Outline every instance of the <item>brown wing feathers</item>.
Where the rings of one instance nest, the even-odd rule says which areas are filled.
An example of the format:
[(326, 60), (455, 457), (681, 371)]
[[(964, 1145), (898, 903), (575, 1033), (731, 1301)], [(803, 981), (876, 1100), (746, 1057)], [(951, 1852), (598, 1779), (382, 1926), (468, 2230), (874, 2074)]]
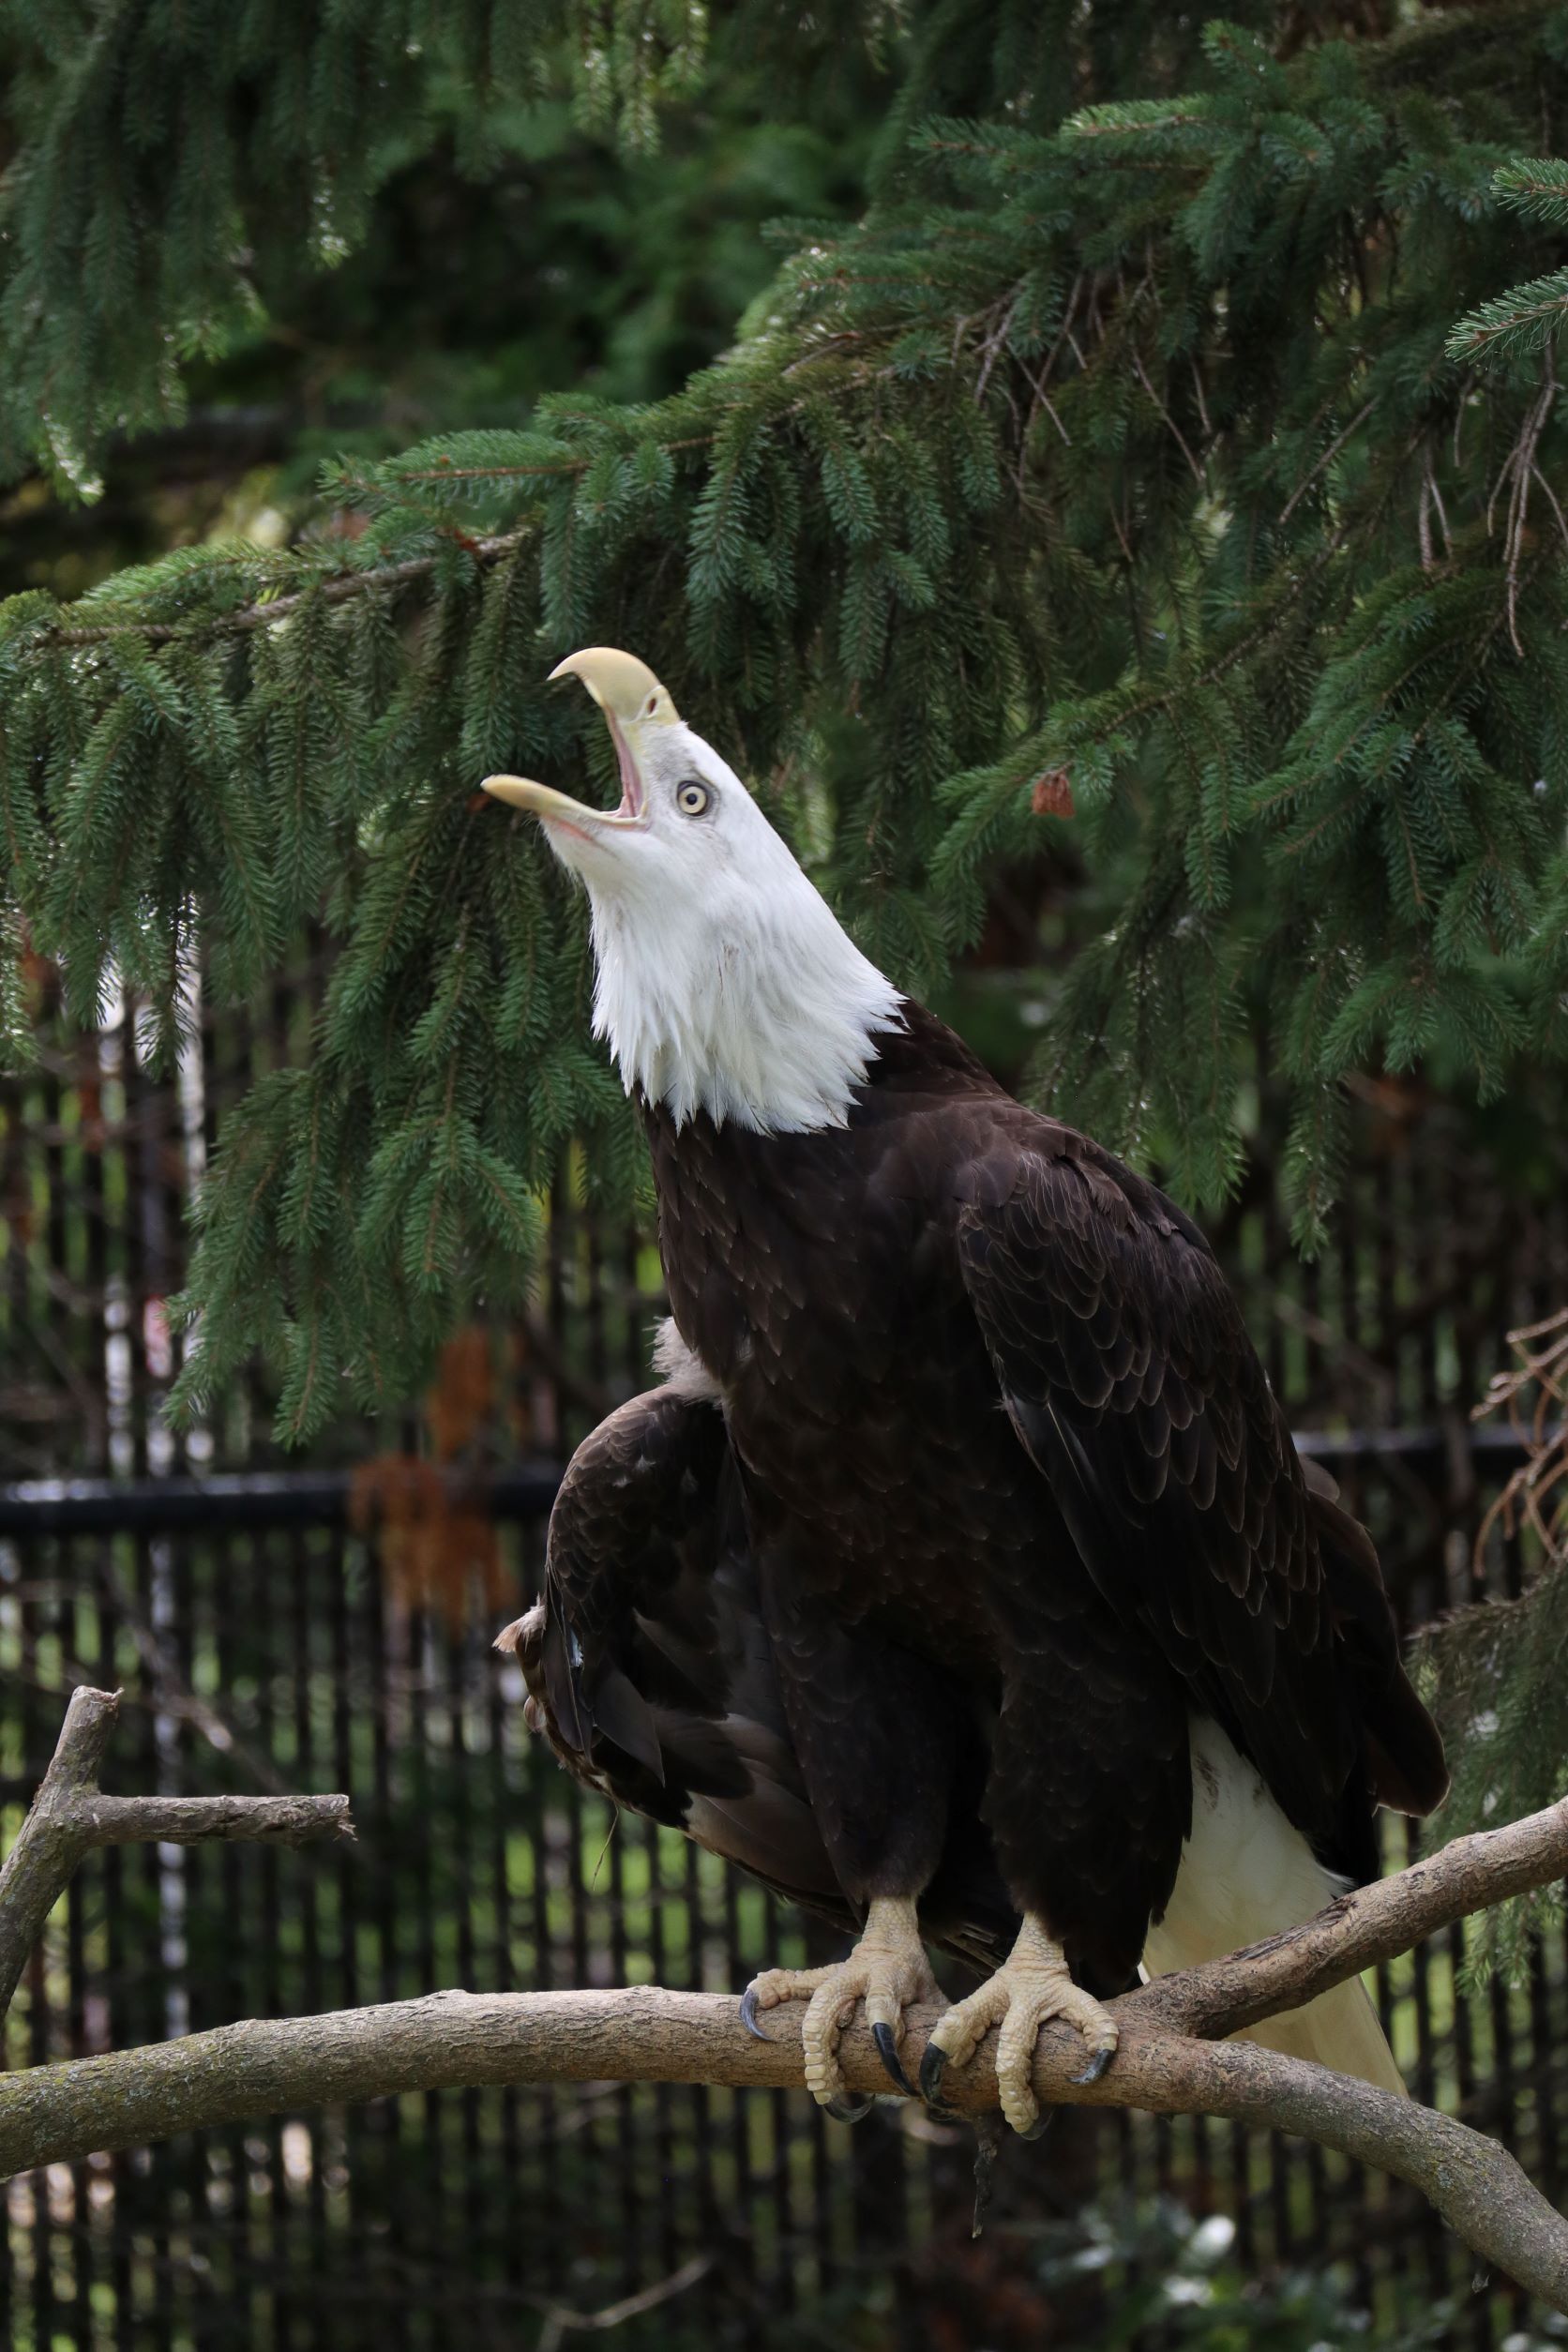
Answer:
[(629, 1401), (596, 1431), (573, 1457), (551, 1515), (546, 1595), (502, 1640), (520, 1655), (535, 1720), (569, 1771), (600, 1792), (686, 1832), (845, 1926), (851, 1922), (815, 1826), (785, 1726), (756, 1593), (738, 1487), (719, 1410), (711, 1402), (668, 1387)]
[(1365, 1876), (1376, 1866), (1367, 1798), (1346, 1809), (1345, 1791), (1368, 1767), (1387, 1763), (1391, 1798), (1428, 1805), (1441, 1794), (1441, 1752), (1403, 1674), (1370, 1544), (1338, 1506), (1310, 1496), (1294, 1448), (1226, 1283), (1202, 1237), (1174, 1205), (1073, 1131), (1023, 1115), (971, 1171), (957, 1238), (964, 1274), (1014, 1425), (1048, 1482), (1082, 1559), (1108, 1601), (1151, 1632), (1205, 1706), (1253, 1757), (1287, 1813), (1334, 1866)]
[[(497, 1644), (517, 1652), (529, 1693), (530, 1718), (574, 1776), (614, 1801), (672, 1826), (845, 1931), (857, 1924), (864, 1906), (845, 1895), (806, 1788), (780, 1688), (781, 1669), (800, 1666), (763, 1605), (735, 1468), (717, 1406), (667, 1388), (631, 1401), (597, 1429), (574, 1456), (550, 1519), (546, 1595)], [(984, 1756), (974, 1758), (980, 1775), (955, 1809), (952, 1836), (928, 1891), (927, 1923), (931, 1939), (976, 1968), (997, 1965), (1018, 1927), (978, 1815)], [(914, 1763), (934, 1730), (912, 1709), (895, 1744)], [(815, 1651), (808, 1673), (820, 1692), (823, 1663)], [(831, 1650), (832, 1623), (818, 1621)]]

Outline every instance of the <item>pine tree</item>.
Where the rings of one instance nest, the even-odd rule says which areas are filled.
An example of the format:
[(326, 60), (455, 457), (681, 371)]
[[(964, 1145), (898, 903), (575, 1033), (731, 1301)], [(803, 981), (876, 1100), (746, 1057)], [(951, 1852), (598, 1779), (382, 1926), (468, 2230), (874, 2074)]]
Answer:
[[(626, 1199), (640, 1164), (619, 1083), (587, 1040), (583, 911), (535, 837), (475, 792), (492, 768), (609, 783), (605, 747), (580, 701), (544, 689), (554, 658), (590, 640), (633, 646), (758, 790), (868, 951), (904, 984), (929, 989), (976, 936), (995, 874), (1069, 835), (1087, 872), (1071, 914), (1077, 939), (1031, 1084), (1195, 1201), (1222, 1199), (1245, 1156), (1245, 1037), (1259, 1040), (1291, 1098), (1288, 1182), (1298, 1235), (1320, 1239), (1336, 1197), (1349, 1076), (1417, 1068), (1484, 1097), (1563, 1060), (1568, 956), (1568, 541), (1555, 352), (1567, 300), (1568, 162), (1551, 155), (1568, 92), (1560, 18), (1528, 0), (1399, 25), (1297, 8), (1199, 27), (1152, 8), (942, 4), (856, 18), (893, 89), (863, 219), (781, 227), (778, 269), (722, 359), (641, 406), (581, 393), (324, 471), (312, 525), (288, 548), (208, 543), (121, 572), (68, 604), (37, 591), (0, 606), (0, 798), (8, 846), (9, 1032), (24, 1050), (22, 944), (58, 957), (77, 1018), (124, 980), (172, 1052), (188, 956), (230, 997), (261, 988), (306, 926), (333, 942), (332, 983), (308, 1059), (256, 1084), (228, 1123), (204, 1201), (185, 1403), (210, 1396), (259, 1346), (283, 1366), (279, 1427), (302, 1440), (348, 1400), (379, 1407), (409, 1394), (475, 1293), (504, 1303), (526, 1285), (543, 1192), (569, 1152), (598, 1198)], [(178, 414), (192, 376), (308, 272), (358, 247), (392, 171), (445, 140), (483, 185), (518, 150), (527, 97), (549, 79), (646, 144), (702, 68), (698, 16), (670, 5), (182, 8), (23, 9), (0, 265), (8, 455), (90, 494), (107, 440)], [(708, 39), (772, 50), (782, 91), (837, 68), (784, 10), (719, 14)]]

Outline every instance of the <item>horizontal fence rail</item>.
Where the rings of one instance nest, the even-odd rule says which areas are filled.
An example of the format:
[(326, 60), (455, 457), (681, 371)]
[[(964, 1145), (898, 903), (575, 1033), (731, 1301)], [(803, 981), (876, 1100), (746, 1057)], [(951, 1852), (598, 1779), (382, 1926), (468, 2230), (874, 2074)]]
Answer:
[[(354, 1472), (300, 1470), (142, 1479), (40, 1479), (0, 1485), (0, 1534), (95, 1533), (242, 1526), (334, 1525), (354, 1517), (357, 1484)], [(1450, 1459), (1456, 1448), (1473, 1456), (1478, 1470), (1489, 1476), (1507, 1475), (1526, 1463), (1532, 1450), (1512, 1427), (1459, 1425), (1455, 1427), (1334, 1431), (1298, 1429), (1291, 1434), (1297, 1453), (1332, 1471), (1385, 1460), (1428, 1467)], [(478, 1478), (448, 1472), (443, 1479), (448, 1505), (505, 1522), (548, 1515), (563, 1476), (562, 1464), (538, 1461)], [(1555, 1442), (1560, 1432), (1548, 1427), (1545, 1441)]]
[[(0, 1535), (143, 1532), (179, 1529), (217, 1530), (243, 1527), (337, 1526), (355, 1514), (356, 1484), (350, 1472), (301, 1470), (219, 1473), (206, 1478), (33, 1480), (0, 1485)], [(535, 1519), (548, 1513), (560, 1485), (562, 1465), (542, 1461), (479, 1478), (448, 1472), (442, 1480), (446, 1508), (505, 1521)]]

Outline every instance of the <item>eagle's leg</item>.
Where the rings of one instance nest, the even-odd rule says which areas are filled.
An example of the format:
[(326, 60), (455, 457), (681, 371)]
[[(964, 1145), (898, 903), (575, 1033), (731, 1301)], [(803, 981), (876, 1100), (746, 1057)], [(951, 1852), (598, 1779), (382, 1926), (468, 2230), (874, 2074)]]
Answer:
[(920, 2070), (920, 2088), (928, 2102), (937, 2102), (946, 2067), (967, 2063), (992, 2025), (1000, 2026), (996, 2068), (1003, 2112), (1008, 2123), (1025, 2138), (1044, 2128), (1032, 2080), (1033, 2055), (1040, 2025), (1056, 2016), (1075, 2026), (1089, 2044), (1090, 2059), (1077, 2080), (1092, 2083), (1107, 2071), (1118, 2043), (1118, 2028), (1108, 2009), (1074, 1983), (1062, 1949), (1034, 1915), (1027, 1913), (1013, 1949), (1003, 1966), (973, 1994), (946, 2011), (931, 2035)]
[(942, 1999), (921, 1939), (914, 1900), (883, 1896), (871, 1899), (862, 1935), (847, 1960), (823, 1968), (767, 1970), (756, 1978), (743, 1998), (742, 2015), (749, 2029), (763, 2039), (756, 2013), (793, 1998), (808, 1998), (802, 2032), (807, 2086), (821, 2105), (844, 2119), (852, 2119), (869, 2104), (852, 2104), (837, 2057), (839, 2039), (861, 1998), (884, 2067), (898, 2088), (914, 2094), (897, 2056), (904, 2034), (903, 2010), (917, 2002), (938, 2003)]

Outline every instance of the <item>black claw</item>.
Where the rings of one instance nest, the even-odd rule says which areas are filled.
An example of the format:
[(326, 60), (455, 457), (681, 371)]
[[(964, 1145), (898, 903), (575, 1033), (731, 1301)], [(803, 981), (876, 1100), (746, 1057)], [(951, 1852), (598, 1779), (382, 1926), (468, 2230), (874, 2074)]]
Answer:
[(1093, 2051), (1084, 2071), (1070, 2079), (1080, 2085), (1091, 2085), (1102, 2078), (1108, 2070), (1115, 2054), (1113, 2049), (1099, 2048)]
[(948, 2062), (948, 2053), (934, 2043), (928, 2043), (922, 2058), (919, 2073), (919, 2095), (923, 2098), (931, 2116), (939, 2121), (957, 2122), (963, 2119), (957, 2111), (947, 2106), (941, 2099), (941, 2088)]
[(1033, 2142), (1043, 2137), (1055, 2120), (1057, 2110), (1053, 2106), (1041, 2109), (1034, 2122), (1018, 2135), (1025, 2141)]
[(909, 2079), (900, 2059), (893, 2028), (880, 2022), (872, 2027), (872, 2036), (885, 2071), (897, 2088), (907, 2096), (915, 2097), (915, 2088)]
[(824, 2112), (834, 2119), (852, 2125), (862, 2121), (875, 2104), (874, 2096), (868, 2095), (846, 2094), (823, 2103)]
[(754, 1986), (749, 1986), (742, 1996), (740, 2005), (741, 2021), (749, 2034), (760, 2041), (766, 2043), (771, 2042), (772, 2037), (765, 2033), (757, 2022), (756, 1991)]

